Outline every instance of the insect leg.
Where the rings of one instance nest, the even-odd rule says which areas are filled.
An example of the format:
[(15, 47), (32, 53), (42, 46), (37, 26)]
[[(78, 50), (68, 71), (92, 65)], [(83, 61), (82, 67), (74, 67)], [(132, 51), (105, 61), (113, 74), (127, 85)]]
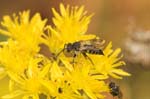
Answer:
[(87, 55), (85, 54), (87, 53), (82, 53), (84, 57), (88, 59), (91, 63), (93, 66), (94, 64), (91, 58)]
[(73, 67), (74, 67), (75, 59), (76, 55), (77, 57), (76, 53), (74, 53), (72, 63), (73, 63)]

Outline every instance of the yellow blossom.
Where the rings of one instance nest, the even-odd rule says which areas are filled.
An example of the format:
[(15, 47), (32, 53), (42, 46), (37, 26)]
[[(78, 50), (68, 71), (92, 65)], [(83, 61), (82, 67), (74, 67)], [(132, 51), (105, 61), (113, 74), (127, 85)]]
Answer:
[[(92, 16), (92, 15), (87, 16), (87, 12), (85, 11), (83, 6), (81, 7), (70, 7), (68, 4), (66, 7), (62, 4), (60, 4), (60, 15), (53, 7), (52, 10), (54, 15), (53, 19), (54, 27), (48, 26), (48, 28), (47, 28), (49, 32), (48, 34), (50, 35), (46, 36), (48, 35), (44, 35), (45, 38), (44, 43), (48, 45), (50, 49), (53, 53), (58, 53), (64, 46), (64, 44), (81, 40), (85, 40), (95, 38), (95, 35), (89, 34), (90, 35), (85, 35), (86, 31), (87, 31), (88, 25)], [(51, 43), (52, 42), (54, 43)]]
[(28, 61), (30, 57), (30, 55), (25, 52), (27, 50), (25, 50), (21, 47), (20, 46), (17, 41), (15, 41), (11, 39), (10, 39), (6, 42), (1, 43), (2, 48), (1, 46), (0, 51), (0, 63), (5, 69), (7, 71), (11, 70), (12, 71), (18, 73), (23, 73), (25, 68), (27, 67)]
[(48, 90), (48, 97), (50, 97), (50, 99), (54, 99), (52, 98), (59, 99), (83, 99), (82, 96), (79, 95), (75, 93), (75, 92), (70, 85), (70, 83), (63, 79), (56, 81), (42, 81), (42, 83)]
[(53, 22), (55, 26), (55, 28), (54, 28), (59, 34), (62, 40), (66, 41), (67, 42), (73, 42), (77, 40), (81, 40), (79, 39), (86, 33), (88, 26), (89, 23), (92, 15), (86, 16), (87, 12), (83, 10), (85, 9), (84, 8), (83, 6), (79, 7), (75, 6), (77, 7), (69, 7), (71, 6), (67, 5), (66, 9), (63, 4), (60, 4), (60, 15), (53, 7), (52, 10), (55, 17), (53, 18)]
[(8, 36), (13, 39), (17, 41), (22, 45), (24, 49), (28, 50), (32, 53), (38, 52), (39, 51), (39, 47), (38, 46), (41, 42), (41, 36), (43, 32), (44, 28), (45, 25), (47, 20), (46, 19), (42, 20), (40, 15), (41, 14), (37, 13), (30, 19), (30, 15), (29, 11), (23, 11), (21, 14), (20, 12), (18, 17), (15, 13), (13, 16), (13, 18), (10, 18), (12, 17), (6, 15), (6, 16), (3, 17), (3, 21), (1, 23), (4, 28), (5, 29), (1, 28), (0, 30), (0, 34), (1, 33), (7, 36)]
[(49, 97), (57, 99), (84, 99), (80, 97), (82, 97), (82, 96), (77, 94), (71, 85), (70, 81), (68, 80), (66, 76), (66, 72), (61, 69), (56, 62), (54, 62), (51, 67), (50, 70), (49, 79), (51, 80), (45, 80), (41, 81), (42, 85), (46, 87), (48, 90), (48, 97)]
[(22, 75), (9, 71), (8, 72), (9, 77), (11, 78), (10, 85), (9, 85), (11, 90), (10, 94), (9, 94), (2, 96), (2, 98), (6, 98), (8, 99), (16, 97), (20, 95), (24, 96), (23, 97), (23, 99), (29, 99), (27, 98), (32, 97), (34, 99), (39, 99), (39, 94), (43, 93), (44, 95), (47, 92), (43, 85), (42, 85), (41, 81), (44, 79), (46, 79), (46, 75), (48, 74), (49, 69), (51, 65), (49, 62), (44, 62), (43, 67), (43, 68), (41, 71), (38, 66), (39, 66), (39, 62), (41, 62), (41, 58), (36, 58), (34, 59), (30, 59), (28, 66), (25, 70), (23, 75)]
[(106, 92), (108, 91), (107, 84), (106, 86), (104, 82), (97, 79), (99, 77), (95, 75), (91, 75), (90, 72), (90, 66), (84, 65), (85, 64), (81, 65), (81, 67), (77, 66), (73, 66), (75, 67), (73, 71), (71, 71), (66, 74), (69, 79), (69, 81), (71, 81), (72, 86), (75, 91), (75, 89), (78, 90), (82, 90), (85, 95), (86, 93), (87, 97), (88, 97), (92, 99), (103, 98), (105, 97), (100, 93), (102, 92)]
[(112, 43), (110, 42), (104, 50), (104, 55), (89, 55), (92, 60), (93, 60), (95, 71), (92, 73), (97, 73), (102, 74), (106, 76), (109, 75), (115, 78), (119, 79), (123, 78), (120, 76), (130, 76), (130, 74), (126, 72), (121, 69), (117, 68), (126, 64), (125, 63), (125, 62), (119, 60), (123, 57), (122, 56), (118, 57), (121, 51), (121, 49), (119, 48), (113, 51), (112, 48)]

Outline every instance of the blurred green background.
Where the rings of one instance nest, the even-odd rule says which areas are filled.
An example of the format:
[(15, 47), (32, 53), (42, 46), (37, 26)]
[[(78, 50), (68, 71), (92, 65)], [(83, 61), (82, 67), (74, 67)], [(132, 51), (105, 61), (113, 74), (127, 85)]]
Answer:
[[(142, 30), (142, 36), (145, 35), (144, 31), (148, 31), (150, 28), (150, 1), (148, 0), (0, 0), (0, 20), (1, 22), (3, 16), (9, 14), (7, 15), (12, 15), (13, 13), (17, 13), (20, 11), (27, 10), (29, 9), (33, 15), (36, 12), (40, 12), (43, 18), (49, 18), (48, 24), (50, 24), (53, 22), (51, 21), (52, 13), (51, 8), (54, 7), (58, 9), (61, 2), (65, 4), (76, 5), (81, 6), (79, 5), (84, 5), (86, 10), (90, 13), (95, 13), (89, 26), (89, 29), (87, 33), (94, 33), (105, 39), (107, 40), (105, 41), (112, 41), (113, 43), (114, 48), (121, 47), (123, 51), (127, 65), (124, 69), (131, 73), (133, 75), (130, 77), (126, 77), (122, 80), (116, 80), (116, 81), (119, 85), (123, 93), (123, 99), (150, 99), (150, 64), (149, 64), (145, 66), (140, 61), (137, 63), (133, 61), (131, 57), (131, 59), (126, 56), (126, 50), (131, 50), (124, 44), (127, 42), (127, 38), (129, 39), (136, 38), (134, 32), (137, 32), (139, 29)], [(6, 93), (8, 89), (5, 85), (7, 85), (8, 84), (7, 79), (2, 79), (0, 82), (0, 96)], [(0, 41), (5, 40), (5, 36), (0, 36)], [(145, 50), (143, 50), (143, 55), (146, 55), (142, 57), (144, 57), (150, 54), (146, 54)], [(150, 44), (148, 43), (142, 42), (143, 45), (149, 46)], [(113, 97), (109, 96), (108, 99), (114, 99)], [(136, 43), (141, 42), (135, 40)], [(150, 58), (146, 60), (150, 61)], [(141, 53), (136, 53), (139, 54)]]

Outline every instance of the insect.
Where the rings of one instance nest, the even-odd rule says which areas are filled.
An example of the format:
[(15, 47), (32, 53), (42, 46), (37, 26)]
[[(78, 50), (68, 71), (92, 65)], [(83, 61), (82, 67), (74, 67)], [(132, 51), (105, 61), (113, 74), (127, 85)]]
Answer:
[(110, 94), (113, 96), (117, 96), (119, 98), (117, 99), (122, 99), (122, 95), (123, 96), (121, 91), (119, 87), (120, 86), (117, 86), (114, 82), (110, 82), (109, 85), (110, 90)]
[(87, 56), (87, 52), (89, 54), (104, 55), (103, 51), (102, 50), (103, 45), (105, 42), (104, 40), (95, 38), (96, 39), (87, 40), (83, 40), (71, 43), (65, 44), (65, 45), (62, 51), (59, 52), (57, 56), (61, 53), (64, 52), (65, 55), (68, 56), (72, 56), (74, 58), (80, 53), (85, 57), (89, 59), (93, 65), (93, 63), (92, 60)]

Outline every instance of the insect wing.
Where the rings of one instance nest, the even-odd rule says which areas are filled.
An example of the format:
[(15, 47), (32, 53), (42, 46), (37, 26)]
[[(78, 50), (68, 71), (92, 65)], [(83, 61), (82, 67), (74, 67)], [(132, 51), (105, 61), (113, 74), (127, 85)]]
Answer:
[(105, 42), (105, 40), (101, 39), (94, 39), (91, 41), (92, 45), (94, 45), (95, 48), (102, 48)]
[(99, 49), (102, 48), (105, 42), (105, 40), (99, 39), (90, 39), (92, 40), (88, 40), (80, 41), (80, 51), (89, 50), (95, 49)]

